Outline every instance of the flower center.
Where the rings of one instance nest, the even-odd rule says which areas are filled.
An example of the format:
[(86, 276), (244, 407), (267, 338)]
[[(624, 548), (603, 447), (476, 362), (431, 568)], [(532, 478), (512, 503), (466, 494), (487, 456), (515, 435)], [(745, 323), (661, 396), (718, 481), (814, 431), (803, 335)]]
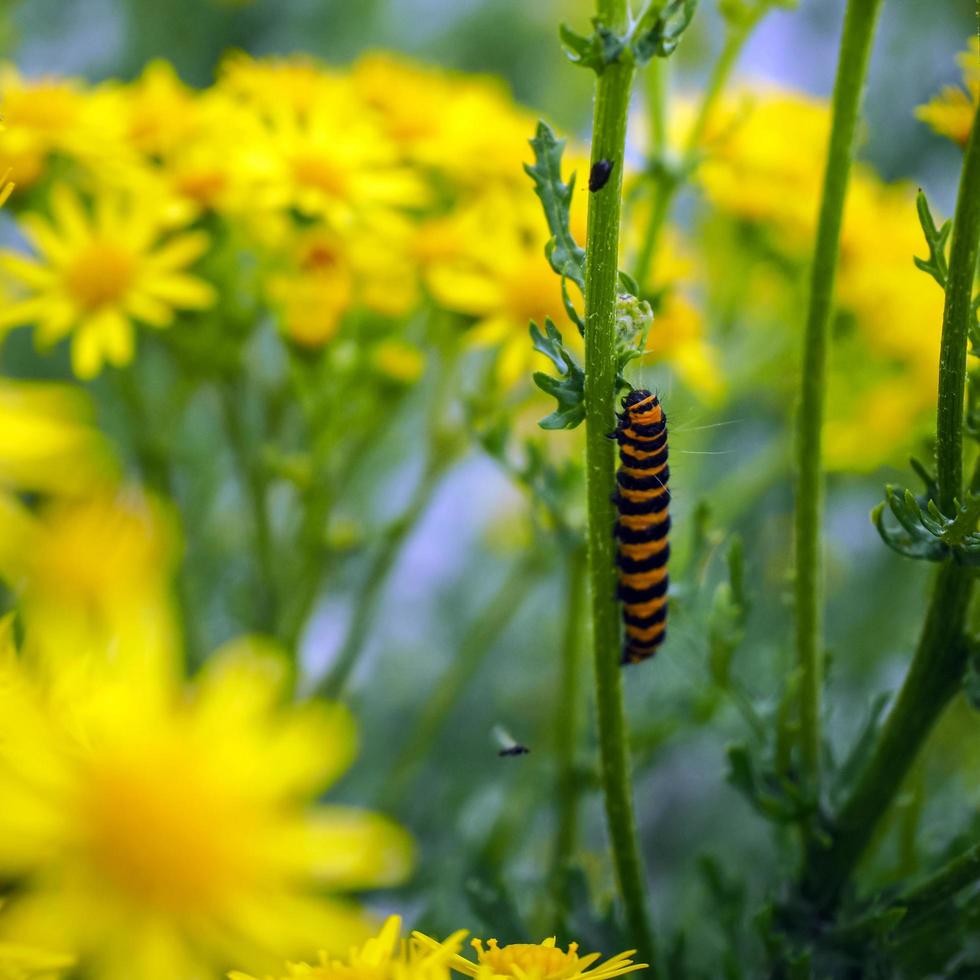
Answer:
[(578, 959), (575, 953), (565, 951), (553, 946), (530, 944), (511, 944), (500, 948), (491, 940), (486, 950), (481, 952), (480, 963), (491, 967), (493, 974), (516, 976), (518, 971), (530, 977), (545, 978), (559, 977), (568, 972), (574, 973)]
[(214, 792), (213, 781), (191, 767), (193, 746), (141, 748), (94, 769), (84, 792), (83, 807), (89, 829), (87, 851), (94, 871), (126, 895), (128, 900), (176, 912), (212, 907), (236, 874), (234, 826), (241, 815)]
[(136, 264), (133, 255), (110, 242), (94, 239), (85, 246), (65, 272), (65, 285), (75, 302), (86, 311), (93, 311), (103, 306), (117, 303), (131, 286), (136, 269)]

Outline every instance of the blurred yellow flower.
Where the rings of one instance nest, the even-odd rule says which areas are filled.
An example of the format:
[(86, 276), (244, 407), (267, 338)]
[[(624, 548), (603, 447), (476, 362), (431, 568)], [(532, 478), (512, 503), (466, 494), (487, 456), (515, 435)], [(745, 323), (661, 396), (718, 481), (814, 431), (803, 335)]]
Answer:
[(395, 380), (407, 384), (414, 382), (420, 378), (425, 368), (425, 356), (419, 349), (403, 341), (392, 339), (378, 343), (372, 354), (372, 362), (382, 373)]
[(72, 365), (77, 376), (89, 379), (98, 373), (105, 361), (121, 366), (132, 359), (134, 347), (133, 320), (158, 328), (169, 326), (178, 310), (199, 310), (212, 305), (216, 293), (210, 285), (186, 270), (206, 249), (209, 241), (203, 232), (191, 231), (163, 238), (159, 216), (150, 200), (106, 193), (97, 197), (90, 215), (75, 191), (64, 185), (57, 185), (50, 194), (51, 219), (35, 213), (22, 218), (23, 229), (39, 256), (31, 259), (9, 250), (0, 256), (0, 269), (28, 294), (0, 312), (0, 328), (34, 323), (38, 341), (46, 347), (72, 332)]
[(705, 157), (697, 171), (697, 178), (711, 204), (723, 211), (776, 230), (783, 243), (795, 251), (809, 247), (816, 216), (816, 194), (819, 187), (829, 131), (829, 111), (825, 102), (798, 93), (775, 90), (744, 94), (718, 108), (704, 136)]
[(938, 133), (948, 137), (961, 146), (965, 147), (974, 116), (980, 104), (980, 37), (974, 36), (968, 42), (966, 50), (956, 57), (963, 73), (963, 87), (952, 85), (945, 86), (939, 95), (927, 104), (916, 109), (916, 116), (928, 124)]
[[(461, 249), (454, 254), (446, 254), (430, 263), (425, 280), (435, 300), (447, 309), (473, 317), (476, 321), (466, 336), (473, 345), (494, 347), (498, 353), (497, 370), (502, 387), (508, 388), (524, 377), (529, 377), (533, 366), (544, 360), (531, 346), (528, 331), (532, 319), (543, 329), (546, 316), (552, 319), (573, 347), (579, 334), (568, 320), (562, 299), (561, 281), (548, 264), (543, 251), (548, 238), (547, 227), (534, 200), (499, 189), (479, 200), (471, 211), (458, 216), (464, 227), (480, 226), (481, 234), (461, 236)], [(570, 294), (575, 295), (575, 285), (569, 284)]]
[(23, 189), (29, 188), (41, 178), (52, 155), (60, 154), (76, 160), (91, 169), (104, 164), (110, 165), (124, 153), (122, 129), (117, 118), (107, 105), (89, 96), (79, 81), (60, 78), (27, 79), (11, 64), (0, 66), (0, 103), (7, 130), (0, 135), (0, 172), (10, 171), (13, 179)]
[[(281, 980), (303, 976), (309, 980), (449, 980), (449, 960), (458, 950), (465, 931), (457, 932), (442, 943), (422, 942), (414, 937), (407, 941), (401, 939), (401, 918), (394, 915), (388, 918), (378, 935), (368, 940), (361, 947), (353, 946), (344, 958), (331, 957), (327, 952), (321, 952), (318, 964), (292, 963), (286, 965), (286, 973)], [(233, 972), (228, 975), (233, 980), (254, 980), (248, 974)]]
[(124, 980), (206, 977), (244, 960), (265, 969), (309, 949), (312, 937), (333, 951), (369, 935), (369, 921), (357, 907), (329, 894), (396, 883), (409, 869), (411, 846), (405, 833), (381, 816), (355, 809), (312, 802), (349, 765), (354, 753), (354, 725), (344, 709), (322, 703), (289, 704), (284, 699), (285, 659), (254, 641), (241, 641), (214, 656), (189, 687), (179, 682), (175, 668), (167, 676), (138, 670), (139, 656), (126, 649), (99, 651), (65, 650), (58, 662), (15, 654), (7, 634), (0, 675), (0, 874), (26, 876), (24, 885), (0, 915), (0, 936), (15, 942), (78, 952), (86, 976)]
[(0, 380), (0, 474), (0, 489), (36, 491), (64, 494), (78, 493), (111, 476), (113, 467), (109, 451), (101, 435), (93, 426), (94, 418), (91, 404), (83, 393), (64, 385), (49, 383)]
[(262, 107), (263, 135), (255, 150), (262, 160), (267, 177), (263, 192), (257, 198), (258, 206), (295, 210), (305, 217), (323, 219), (338, 231), (348, 231), (357, 221), (369, 224), (375, 213), (393, 209), (416, 208), (427, 204), (428, 192), (420, 175), (402, 164), (394, 146), (361, 114), (347, 83), (312, 103), (301, 113), (286, 102)]
[(0, 943), (0, 980), (58, 980), (74, 962), (73, 957), (63, 954), (46, 951), (13, 943)]
[(466, 75), (415, 63), (389, 54), (375, 53), (362, 57), (352, 68), (353, 86), (365, 105), (375, 112), (385, 133), (406, 157), (448, 177), (456, 186), (478, 191), (499, 181), (523, 189), (526, 181), (521, 165), (530, 158), (528, 140), (536, 125), (535, 115), (516, 105), (501, 80), (487, 76)]
[[(583, 977), (592, 980), (605, 980), (647, 968), (647, 964), (634, 963), (631, 958), (635, 951), (630, 950), (616, 955), (598, 965), (602, 953), (593, 953), (583, 956), (578, 955), (578, 943), (571, 942), (566, 951), (557, 946), (555, 936), (537, 944), (522, 943), (499, 946), (496, 939), (490, 939), (484, 947), (483, 940), (473, 939), (471, 943), (477, 955), (475, 962), (460, 955), (453, 956), (450, 962), (453, 969), (467, 976), (490, 980), (509, 978), (516, 980), (578, 980)], [(435, 949), (440, 945), (423, 934), (416, 932), (412, 935), (420, 942)]]
[(104, 491), (80, 499), (58, 500), (35, 512), (13, 498), (0, 496), (0, 576), (15, 589), (20, 601), (19, 607), (31, 629), (32, 642), (46, 653), (75, 648), (105, 648), (115, 644), (142, 651), (147, 663), (154, 664), (173, 649), (177, 641), (169, 580), (176, 557), (175, 530), (161, 510), (137, 494)]

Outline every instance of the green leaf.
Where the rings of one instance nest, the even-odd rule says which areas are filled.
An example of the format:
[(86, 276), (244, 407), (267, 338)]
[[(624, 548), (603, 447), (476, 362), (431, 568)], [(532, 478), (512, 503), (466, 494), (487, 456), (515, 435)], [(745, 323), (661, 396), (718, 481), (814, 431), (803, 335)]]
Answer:
[(569, 60), (578, 66), (590, 69), (601, 75), (607, 66), (620, 60), (626, 48), (627, 41), (611, 30), (598, 18), (593, 18), (594, 33), (587, 37), (579, 34), (565, 24), (560, 25), (559, 34)]
[(932, 276), (942, 289), (946, 289), (948, 277), (948, 264), (946, 256), (946, 247), (952, 228), (951, 220), (945, 221), (941, 227), (937, 228), (924, 193), (920, 189), (917, 194), (916, 205), (919, 221), (929, 249), (929, 259), (913, 257), (914, 264), (921, 270)]
[(530, 324), (530, 333), (534, 348), (552, 361), (561, 376), (557, 378), (541, 372), (534, 372), (533, 379), (538, 387), (556, 399), (558, 405), (554, 412), (538, 422), (541, 427), (546, 429), (575, 428), (585, 419), (584, 372), (564, 346), (562, 336), (549, 317), (545, 321), (546, 335), (543, 335), (535, 323)]
[(565, 141), (558, 139), (546, 123), (539, 121), (535, 136), (530, 142), (536, 160), (533, 165), (525, 164), (525, 170), (534, 182), (535, 192), (541, 201), (548, 226), (552, 236), (546, 248), (546, 255), (553, 270), (565, 279), (570, 279), (584, 292), (585, 252), (576, 242), (570, 231), (569, 214), (574, 188), (574, 173), (567, 183), (562, 180), (561, 165)]
[(772, 771), (758, 771), (744, 742), (728, 746), (726, 753), (729, 765), (728, 782), (741, 792), (756, 811), (773, 822), (781, 824), (796, 823), (809, 818), (816, 810), (815, 802), (807, 798), (796, 784)]
[(668, 57), (676, 49), (681, 37), (691, 22), (697, 7), (697, 0), (670, 0), (666, 4), (654, 3), (642, 14), (635, 28), (632, 49), (637, 63), (642, 65), (655, 57)]

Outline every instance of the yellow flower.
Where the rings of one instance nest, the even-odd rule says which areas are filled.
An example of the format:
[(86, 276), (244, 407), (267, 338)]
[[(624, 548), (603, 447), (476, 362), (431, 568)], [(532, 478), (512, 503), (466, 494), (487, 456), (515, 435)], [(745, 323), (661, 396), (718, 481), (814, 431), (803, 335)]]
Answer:
[[(628, 951), (618, 954), (599, 964), (601, 953), (593, 953), (583, 956), (578, 955), (578, 943), (571, 942), (566, 951), (557, 946), (555, 936), (539, 944), (518, 943), (500, 947), (496, 939), (490, 939), (484, 947), (483, 940), (473, 939), (471, 943), (477, 955), (476, 962), (455, 954), (450, 961), (452, 968), (467, 976), (490, 980), (509, 978), (516, 980), (577, 980), (582, 977), (591, 980), (605, 980), (647, 968), (647, 964), (634, 963), (631, 958), (635, 951)], [(417, 932), (412, 935), (421, 943), (437, 949), (438, 943), (426, 936)]]
[(958, 55), (957, 60), (963, 70), (963, 88), (952, 85), (944, 87), (939, 95), (927, 104), (916, 109), (916, 116), (932, 127), (937, 133), (946, 136), (965, 147), (974, 116), (980, 103), (980, 38), (974, 36), (969, 42), (965, 51)]
[(153, 665), (175, 647), (176, 633), (169, 580), (176, 554), (174, 530), (159, 508), (134, 493), (102, 492), (77, 500), (58, 500), (36, 512), (10, 497), (0, 495), (0, 575), (19, 594), (21, 611), (31, 630), (32, 642), (45, 653), (78, 647), (102, 649), (114, 644), (143, 651), (146, 662)]
[[(448, 963), (459, 947), (465, 931), (457, 932), (442, 944), (427, 940), (425, 944), (413, 936), (408, 942), (401, 939), (401, 918), (394, 914), (388, 918), (378, 935), (368, 940), (360, 947), (352, 947), (345, 958), (335, 958), (322, 951), (316, 965), (289, 963), (286, 967), (286, 974), (282, 979), (302, 977), (312, 980), (449, 980)], [(228, 975), (233, 980), (254, 980), (248, 974), (233, 972)]]
[(67, 386), (49, 383), (0, 380), (0, 473), (0, 488), (64, 494), (73, 494), (85, 490), (111, 474), (112, 464), (109, 452), (101, 436), (93, 426), (93, 409), (84, 394)]
[(501, 80), (445, 71), (387, 54), (373, 53), (363, 57), (352, 67), (353, 86), (368, 110), (375, 113), (384, 132), (406, 157), (447, 176), (460, 188), (481, 189), (490, 181), (522, 186), (526, 180), (521, 164), (529, 158), (527, 141), (536, 124), (533, 115), (515, 105)]
[(0, 980), (57, 980), (75, 962), (71, 956), (16, 944), (0, 942)]
[(0, 137), (0, 172), (10, 170), (14, 180), (24, 189), (34, 185), (44, 173), (50, 158), (57, 154), (72, 158), (90, 169), (112, 164), (123, 152), (123, 134), (117, 118), (108, 105), (87, 96), (80, 83), (69, 79), (52, 78), (26, 79), (12, 65), (4, 65), (0, 70), (0, 103), (7, 129)]
[(355, 222), (369, 220), (372, 214), (393, 209), (420, 207), (428, 201), (428, 192), (419, 175), (403, 165), (396, 148), (365, 115), (349, 79), (332, 74), (308, 62), (300, 60), (262, 64), (235, 59), (225, 68), (221, 89), (237, 97), (253, 110), (263, 130), (252, 147), (257, 168), (264, 174), (262, 191), (255, 198), (256, 207), (297, 210), (302, 216), (324, 219), (335, 229), (347, 232)]
[(285, 658), (255, 642), (242, 641), (212, 657), (190, 686), (180, 683), (175, 663), (168, 674), (144, 672), (139, 651), (116, 648), (105, 651), (65, 650), (59, 662), (15, 653), (8, 637), (0, 664), (0, 874), (23, 882), (0, 917), (0, 936), (7, 940), (77, 951), (85, 975), (100, 980), (149, 980), (208, 977), (244, 959), (264, 970), (310, 949), (311, 936), (334, 951), (371, 934), (365, 914), (335, 893), (397, 883), (409, 869), (410, 845), (403, 831), (377, 814), (313, 802), (345, 769), (354, 755), (354, 726), (345, 709), (320, 703), (290, 704), (284, 700)]
[(425, 363), (424, 354), (414, 346), (399, 340), (390, 339), (381, 342), (373, 349), (372, 362), (382, 373), (395, 380), (404, 384), (410, 384), (419, 379), (424, 371)]
[[(546, 316), (552, 318), (568, 343), (574, 347), (578, 333), (568, 320), (562, 300), (561, 281), (548, 264), (543, 251), (549, 234), (533, 198), (518, 198), (502, 189), (488, 194), (458, 218), (465, 229), (480, 229), (475, 233), (458, 236), (462, 246), (458, 253), (445, 255), (431, 263), (425, 279), (434, 298), (444, 308), (473, 317), (476, 322), (467, 335), (473, 345), (495, 347), (498, 353), (497, 371), (501, 384), (507, 389), (529, 374), (533, 366), (544, 360), (532, 348), (527, 330), (532, 319), (543, 329)], [(569, 284), (570, 294), (575, 297), (575, 285)]]
[(31, 323), (36, 325), (36, 337), (42, 345), (50, 345), (72, 332), (72, 365), (79, 378), (92, 378), (106, 360), (119, 366), (132, 360), (134, 344), (133, 320), (158, 328), (169, 326), (178, 310), (198, 310), (211, 305), (215, 297), (213, 287), (187, 272), (187, 267), (207, 249), (208, 239), (202, 232), (187, 232), (163, 239), (159, 217), (150, 201), (106, 193), (97, 197), (90, 215), (74, 191), (60, 184), (51, 193), (51, 219), (33, 213), (23, 218), (23, 229), (39, 256), (31, 259), (10, 251), (0, 256), (0, 265), (8, 278), (23, 287), (27, 295), (0, 312), (0, 328)]
[(721, 107), (715, 114), (704, 138), (706, 157), (696, 172), (700, 183), (711, 204), (732, 215), (775, 228), (786, 245), (795, 252), (808, 248), (815, 220), (815, 196), (819, 186), (829, 131), (829, 113), (826, 103), (799, 93), (775, 91), (746, 94)]

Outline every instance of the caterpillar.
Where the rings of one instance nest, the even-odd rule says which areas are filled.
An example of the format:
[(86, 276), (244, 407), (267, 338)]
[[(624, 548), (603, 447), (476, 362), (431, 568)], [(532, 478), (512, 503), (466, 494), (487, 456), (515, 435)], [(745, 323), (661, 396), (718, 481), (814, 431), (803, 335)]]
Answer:
[(618, 425), (611, 435), (619, 445), (620, 466), (617, 473), (617, 491), (613, 497), (618, 513), (614, 534), (617, 539), (618, 597), (622, 602), (625, 637), (622, 653), (622, 664), (636, 663), (654, 656), (666, 636), (670, 517), (669, 513), (667, 419), (656, 395), (645, 389), (635, 389), (622, 400), (623, 411), (617, 414)]

